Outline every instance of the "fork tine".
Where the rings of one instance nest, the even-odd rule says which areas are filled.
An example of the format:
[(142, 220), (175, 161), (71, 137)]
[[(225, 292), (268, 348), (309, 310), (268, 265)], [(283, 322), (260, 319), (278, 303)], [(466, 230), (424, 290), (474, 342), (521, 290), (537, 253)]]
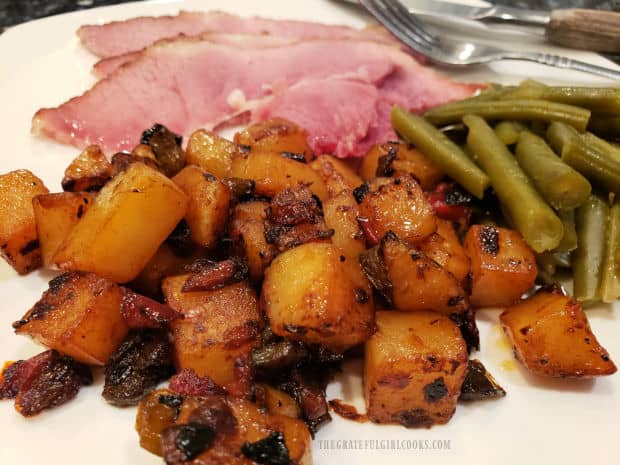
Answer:
[(382, 0), (382, 2), (392, 13), (394, 18), (400, 19), (402, 23), (408, 26), (413, 31), (431, 44), (438, 39), (424, 27), (423, 23), (419, 20), (417, 16), (412, 13), (398, 0)]
[(415, 50), (425, 55), (427, 55), (432, 44), (411, 30), (392, 12), (387, 10), (385, 5), (380, 0), (360, 0), (360, 3), (396, 37)]

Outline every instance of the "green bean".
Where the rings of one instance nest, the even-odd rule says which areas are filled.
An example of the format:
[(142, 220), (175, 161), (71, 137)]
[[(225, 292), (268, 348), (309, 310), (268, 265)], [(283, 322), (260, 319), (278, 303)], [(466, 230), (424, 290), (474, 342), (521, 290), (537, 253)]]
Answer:
[(448, 104), (431, 109), (423, 115), (433, 124), (442, 125), (457, 122), (466, 114), (474, 114), (491, 120), (503, 119), (524, 121), (560, 121), (571, 125), (580, 131), (584, 131), (590, 118), (590, 111), (583, 108), (540, 100), (532, 100), (525, 99), (521, 100), (457, 102)]
[(460, 148), (445, 135), (419, 116), (411, 114), (396, 105), (392, 111), (391, 115), (393, 127), (406, 141), (415, 145), (444, 172), (460, 184), (472, 194), (478, 198), (482, 198), (486, 189), (489, 185), (489, 177), (473, 162), (467, 156)]
[(513, 90), (496, 96), (500, 100), (529, 99), (538, 99), (585, 108), (590, 110), (598, 115), (620, 115), (620, 89), (616, 88), (592, 87), (563, 87), (547, 86), (541, 83), (531, 80), (527, 80), (522, 82), (520, 86)]
[(601, 151), (596, 147), (586, 144), (582, 138), (571, 138), (564, 146), (562, 153), (562, 160), (596, 184), (609, 191), (616, 193), (620, 193), (620, 160), (615, 155)]
[(587, 179), (572, 168), (561, 161), (543, 139), (528, 131), (522, 131), (519, 137), (516, 149), (516, 158), (520, 166), (533, 182), (537, 190), (550, 205), (557, 210), (571, 210), (577, 207), (587, 199), (591, 191), (591, 186)]
[(519, 122), (513, 121), (501, 121), (495, 125), (494, 130), (498, 138), (506, 145), (512, 145), (516, 144), (520, 132), (526, 129), (525, 125)]
[(559, 122), (552, 122), (547, 129), (546, 134), (546, 138), (550, 145), (557, 154), (561, 155), (564, 146), (569, 139), (579, 135), (579, 132), (569, 125)]
[(613, 136), (617, 137), (620, 133), (620, 116), (593, 116), (588, 125), (588, 130), (600, 135), (607, 136)]
[(582, 140), (588, 145), (595, 148), (595, 149), (607, 154), (620, 160), (620, 149), (619, 149), (605, 140), (591, 133), (587, 132), (581, 135)]
[(620, 202), (616, 201), (610, 209), (607, 224), (606, 233), (605, 250), (601, 273), (600, 286), (600, 294), (603, 302), (613, 302), (620, 297)]
[(492, 186), (503, 207), (509, 220), (523, 236), (526, 241), (536, 252), (540, 252), (555, 249), (561, 241), (563, 234), (562, 222), (540, 196), (529, 179), (521, 169), (516, 160), (483, 119), (474, 115), (466, 115), (463, 119), (464, 124), (469, 128), (467, 142), (470, 148), (475, 152), (482, 167), (490, 177)]
[(571, 263), (573, 271), (573, 294), (579, 300), (586, 303), (600, 301), (600, 291), (599, 284), (604, 256), (606, 228), (609, 209), (607, 199), (596, 194), (592, 194), (586, 202), (576, 210), (576, 227), (579, 246), (571, 255)]
[(554, 251), (555, 252), (570, 252), (576, 249), (578, 245), (577, 235), (575, 227), (575, 214), (574, 209), (570, 211), (562, 211), (558, 212), (558, 215), (563, 224), (563, 229), (564, 233), (562, 239)]

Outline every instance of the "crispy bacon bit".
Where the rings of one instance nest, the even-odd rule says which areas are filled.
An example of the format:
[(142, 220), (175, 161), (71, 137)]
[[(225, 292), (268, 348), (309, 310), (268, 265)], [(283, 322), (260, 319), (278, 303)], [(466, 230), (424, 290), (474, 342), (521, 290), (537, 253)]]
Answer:
[(326, 398), (325, 389), (327, 382), (321, 374), (308, 368), (301, 370), (297, 368), (292, 370), (290, 380), (281, 384), (278, 388), (294, 397), (302, 411), (302, 416), (313, 435), (322, 424), (332, 421), (329, 413)]
[(447, 220), (457, 222), (463, 221), (467, 223), (471, 215), (472, 211), (470, 207), (472, 200), (471, 196), (461, 190), (457, 184), (444, 182), (439, 184), (434, 190), (428, 194), (428, 199), (438, 217)]
[(203, 377), (198, 376), (194, 370), (190, 369), (183, 369), (183, 370), (171, 378), (169, 384), (169, 389), (180, 394), (188, 396), (198, 396), (221, 395), (226, 394), (226, 391), (207, 376)]
[(268, 243), (273, 244), (282, 252), (305, 243), (327, 239), (333, 235), (334, 231), (327, 228), (324, 220), (320, 201), (307, 186), (301, 185), (292, 188), (288, 188), (275, 195), (266, 211), (265, 228), (265, 238)]
[(194, 423), (208, 426), (218, 433), (226, 435), (234, 433), (237, 427), (237, 421), (232, 410), (226, 401), (226, 398), (222, 396), (209, 396), (207, 397), (201, 397), (200, 406), (190, 413), (188, 420), (189, 423)]
[(111, 405), (122, 406), (134, 405), (161, 381), (166, 379), (175, 372), (172, 363), (172, 348), (166, 331), (160, 330), (144, 330), (137, 332), (131, 332), (110, 359), (106, 369), (103, 396)]
[(75, 397), (82, 385), (88, 385), (92, 383), (92, 376), (89, 368), (53, 350), (49, 350), (29, 359), (16, 362), (7, 366), (0, 377), (0, 399), (15, 398), (15, 409), (25, 416), (34, 416), (43, 410), (63, 404)]
[(202, 269), (189, 277), (184, 284), (182, 288), (182, 292), (208, 291), (218, 289), (232, 283), (240, 281), (246, 278), (248, 273), (248, 264), (236, 258), (231, 258), (218, 262), (208, 261), (204, 263)]
[(142, 329), (149, 328), (154, 329), (161, 328), (172, 321), (183, 318), (183, 315), (166, 305), (136, 293), (124, 287), (124, 294), (121, 306), (121, 313), (130, 329)]
[(341, 400), (337, 399), (333, 399), (328, 402), (331, 409), (338, 415), (343, 418), (361, 423), (366, 423), (368, 419), (367, 415), (359, 413), (355, 407), (351, 405), (345, 403)]

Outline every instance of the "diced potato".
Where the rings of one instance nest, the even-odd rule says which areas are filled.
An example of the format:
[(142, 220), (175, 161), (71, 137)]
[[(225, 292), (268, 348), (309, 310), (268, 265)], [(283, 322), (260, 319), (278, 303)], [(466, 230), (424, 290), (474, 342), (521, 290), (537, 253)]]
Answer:
[(255, 388), (257, 403), (261, 408), (265, 407), (267, 411), (271, 413), (284, 415), (294, 418), (299, 418), (301, 414), (299, 406), (293, 397), (282, 391), (264, 383), (257, 383)]
[(0, 176), (0, 251), (3, 258), (20, 274), (26, 274), (42, 265), (41, 252), (38, 240), (32, 201), (35, 196), (49, 192), (41, 180), (28, 170), (16, 170)]
[(600, 345), (591, 330), (581, 304), (571, 297), (564, 295), (559, 288), (542, 289), (537, 294), (506, 309), (500, 316), (501, 325), (513, 346), (515, 356), (527, 369), (535, 374), (556, 377), (589, 377), (614, 374), (617, 369), (606, 350)]
[(141, 163), (134, 163), (104, 186), (93, 204), (73, 229), (54, 257), (54, 262), (63, 269), (91, 271), (120, 283), (131, 281), (138, 275), (185, 214), (188, 200), (184, 193), (169, 179), (159, 172)]
[(469, 230), (464, 241), (465, 250), (471, 261), (471, 304), (478, 307), (493, 306), (507, 306), (517, 301), (533, 285), (537, 275), (537, 268), (533, 251), (518, 232), (509, 229), (478, 225), (472, 225)]
[(327, 187), (330, 197), (334, 197), (344, 190), (352, 190), (359, 186), (363, 183), (362, 179), (347, 165), (342, 161), (330, 155), (319, 155), (316, 159), (311, 162), (309, 166), (321, 176)]
[(22, 319), (14, 324), (15, 333), (28, 335), (44, 345), (72, 357), (78, 361), (93, 365), (104, 365), (126, 337), (128, 329), (120, 310), (122, 295), (122, 290), (116, 283), (91, 273), (76, 271), (63, 274), (50, 281), (49, 288), (42, 297), (26, 314)]
[(79, 156), (72, 161), (70, 165), (66, 168), (62, 182), (63, 190), (75, 192), (92, 191), (97, 191), (112, 177), (113, 173), (112, 166), (98, 145), (90, 145)]
[(408, 427), (427, 427), (448, 422), (454, 413), (462, 384), (465, 378), (468, 360), (467, 347), (456, 324), (446, 316), (432, 312), (411, 312), (381, 311), (376, 314), (377, 331), (365, 345), (364, 390), (368, 415), (371, 421), (379, 423), (398, 423)]
[(392, 298), (394, 307), (399, 310), (408, 311), (431, 310), (447, 314), (458, 313), (467, 309), (469, 305), (467, 294), (457, 279), (452, 274), (422, 252), (416, 250), (409, 245), (392, 234), (388, 234), (381, 243), (383, 259), (392, 285)]
[(360, 215), (368, 220), (369, 226), (380, 240), (388, 231), (392, 231), (400, 238), (413, 244), (420, 242), (436, 231), (437, 221), (433, 210), (419, 184), (410, 176), (406, 175), (394, 179), (388, 178), (376, 178), (354, 191), (359, 204)]
[(358, 262), (347, 258), (341, 250), (332, 244), (324, 243), (308, 243), (287, 251), (276, 257), (265, 273), (262, 296), (263, 304), (273, 332), (288, 339), (313, 344), (319, 344), (337, 352), (343, 351), (366, 340), (372, 333), (374, 329), (373, 319), (374, 309), (370, 285), (362, 272)]
[(185, 219), (189, 227), (192, 240), (203, 247), (209, 248), (214, 246), (225, 230), (227, 225), (231, 195), (229, 187), (197, 166), (185, 166), (172, 180), (185, 192), (189, 200)]
[(201, 129), (194, 132), (188, 140), (186, 151), (186, 163), (189, 165), (196, 165), (211, 174), (219, 178), (223, 178), (229, 175), (232, 164), (232, 159), (238, 152), (238, 148), (236, 144), (212, 132)]
[(95, 193), (77, 192), (64, 192), (39, 195), (34, 198), (32, 202), (42, 257), (43, 265), (49, 268), (53, 263), (53, 257), (73, 228), (92, 204), (95, 198)]
[(453, 274), (459, 283), (463, 283), (470, 271), (470, 261), (465, 251), (451, 222), (443, 219), (437, 219), (437, 232), (428, 237), (425, 241), (419, 243), (417, 247), (431, 259), (437, 262), (446, 270)]
[(359, 226), (357, 219), (359, 212), (359, 208), (350, 190), (344, 190), (335, 196), (327, 200), (323, 205), (324, 220), (328, 228), (333, 229), (332, 243), (342, 249), (346, 256), (355, 261), (366, 248), (365, 237)]
[(236, 370), (238, 363), (245, 363), (252, 349), (258, 345), (258, 340), (261, 318), (255, 293), (247, 282), (239, 282), (213, 291), (195, 292), (183, 292), (182, 288), (189, 275), (179, 275), (164, 279), (162, 287), (166, 301), (175, 310), (183, 314), (185, 318), (171, 322), (174, 345), (175, 360), (177, 369), (191, 368), (200, 376), (207, 376), (221, 386), (228, 387), (234, 383), (249, 382), (249, 379), (239, 379), (239, 375), (248, 376), (248, 372)]
[(266, 216), (265, 210), (270, 204), (264, 201), (252, 201), (239, 204), (233, 208), (230, 230), (230, 236), (243, 250), (248, 262), (249, 272), (251, 280), (256, 283), (262, 281), (265, 270), (275, 256), (277, 251), (274, 245), (267, 243), (265, 236), (265, 227), (264, 223)]
[(253, 124), (241, 131), (235, 134), (234, 141), (238, 145), (250, 147), (252, 152), (258, 152), (291, 153), (303, 155), (306, 161), (310, 161), (313, 156), (312, 151), (307, 142), (308, 133), (290, 121), (280, 118), (273, 118), (266, 121)]
[(320, 176), (306, 164), (287, 158), (276, 152), (253, 152), (233, 159), (231, 170), (231, 177), (255, 180), (255, 194), (271, 197), (288, 187), (293, 187), (299, 184), (305, 184), (323, 201), (327, 200), (329, 196), (326, 185)]
[[(435, 185), (444, 175), (434, 163), (418, 150), (405, 144), (396, 142), (387, 142), (389, 143), (379, 144), (372, 147), (362, 160), (362, 164), (360, 168), (360, 174), (364, 181), (368, 181), (378, 176), (400, 176), (406, 174), (413, 176), (420, 184), (424, 190), (431, 190)], [(377, 174), (377, 170), (381, 157), (386, 157), (382, 161), (381, 173)]]

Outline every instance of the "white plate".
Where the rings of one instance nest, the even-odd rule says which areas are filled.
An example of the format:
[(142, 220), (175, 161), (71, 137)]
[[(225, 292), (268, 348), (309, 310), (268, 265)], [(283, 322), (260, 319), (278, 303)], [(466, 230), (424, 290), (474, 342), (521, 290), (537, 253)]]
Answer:
[[(318, 433), (314, 448), (314, 463), (318, 465), (340, 465), (345, 461), (362, 464), (407, 464), (412, 463), (477, 465), (494, 464), (564, 465), (617, 463), (620, 425), (620, 375), (593, 381), (550, 381), (533, 378), (517, 367), (497, 323), (498, 311), (489, 310), (479, 313), (482, 351), (476, 354), (508, 392), (506, 399), (459, 406), (450, 424), (426, 430), (409, 430), (396, 426), (380, 426), (344, 421), (334, 414), (334, 421)], [(0, 36), (0, 135), (0, 173), (21, 167), (30, 169), (41, 177), (49, 188), (58, 191), (64, 167), (77, 153), (75, 149), (36, 139), (30, 135), (30, 120), (37, 108), (57, 105), (87, 89), (95, 81), (88, 70), (95, 59), (80, 47), (74, 32), (80, 25), (138, 16), (176, 13), (180, 9), (221, 9), (245, 15), (257, 14), (271, 17), (303, 19), (361, 26), (368, 20), (352, 8), (321, 0), (287, 2), (275, 0), (197, 0), (182, 2), (135, 3), (57, 16), (12, 28)], [(117, 409), (106, 404), (100, 395), (102, 379), (98, 375), (94, 386), (83, 389), (74, 401), (28, 421), (15, 412), (11, 401), (0, 402), (0, 465), (30, 465), (41, 463), (52, 465), (138, 465), (163, 464), (162, 460), (140, 449), (134, 429), (134, 409)], [(18, 277), (3, 263), (0, 267), (0, 360), (14, 360), (29, 357), (42, 350), (26, 338), (14, 336), (11, 326), (39, 297), (50, 277), (48, 273), (35, 273), (25, 278)], [(605, 81), (585, 75), (519, 62), (506, 62), (466, 71), (454, 70), (450, 72), (456, 79), (515, 82), (527, 76), (551, 82), (600, 83)], [(610, 306), (591, 309), (588, 313), (594, 332), (616, 361), (620, 362), (620, 318)], [(328, 394), (363, 407), (359, 364), (352, 363), (328, 390)], [(592, 54), (572, 51), (572, 57), (604, 65), (610, 63)], [(544, 48), (531, 39), (526, 47)]]

